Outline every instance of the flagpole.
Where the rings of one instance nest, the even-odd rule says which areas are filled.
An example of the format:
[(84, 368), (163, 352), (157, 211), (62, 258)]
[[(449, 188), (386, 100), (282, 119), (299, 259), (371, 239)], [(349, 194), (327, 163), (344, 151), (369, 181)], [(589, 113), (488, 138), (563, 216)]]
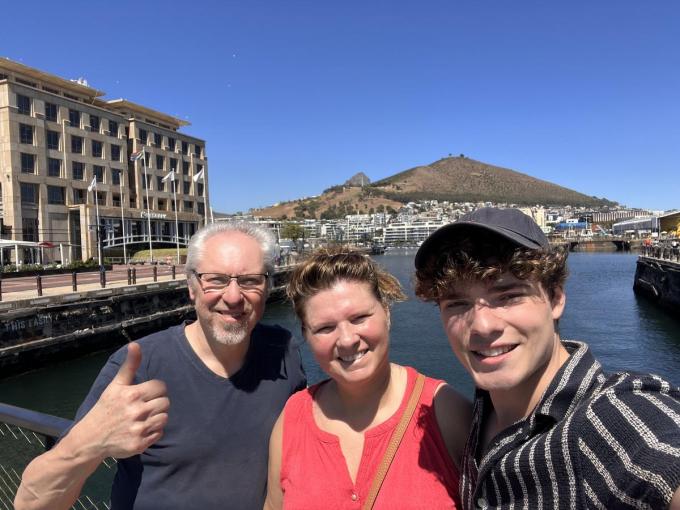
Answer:
[(145, 150), (142, 146), (142, 162), (144, 173), (144, 180), (146, 195), (147, 222), (148, 224), (149, 246), (151, 263), (153, 263), (153, 253), (151, 233), (151, 221), (149, 204), (149, 193), (148, 195), (149, 188), (149, 184), (147, 177), (147, 172), (145, 160)]
[(100, 222), (98, 206), (98, 202), (96, 180), (93, 188), (94, 194), (96, 213), (96, 231), (98, 251), (98, 256), (100, 268), (103, 266), (102, 251), (101, 241), (100, 234), (99, 229), (100, 231)]
[(174, 207), (175, 211), (175, 231), (176, 243), (177, 261), (177, 265), (180, 265), (179, 239), (178, 222), (178, 214), (177, 203), (176, 190), (177, 184), (176, 177), (174, 171), (172, 171), (173, 173), (171, 180), (173, 185)]
[(119, 183), (120, 187), (121, 203), (121, 211), (122, 233), (123, 238), (124, 258), (124, 264), (127, 264), (126, 238), (125, 222), (124, 211), (124, 195), (123, 186), (124, 170), (120, 170), (120, 179)]

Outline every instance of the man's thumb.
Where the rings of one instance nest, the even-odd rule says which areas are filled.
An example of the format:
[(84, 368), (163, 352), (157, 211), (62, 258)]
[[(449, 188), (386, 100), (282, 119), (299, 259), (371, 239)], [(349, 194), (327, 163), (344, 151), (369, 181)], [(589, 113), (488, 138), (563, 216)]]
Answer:
[(134, 342), (128, 343), (126, 359), (119, 369), (119, 370), (113, 381), (119, 384), (132, 385), (134, 381), (135, 374), (141, 363), (142, 355), (140, 345)]

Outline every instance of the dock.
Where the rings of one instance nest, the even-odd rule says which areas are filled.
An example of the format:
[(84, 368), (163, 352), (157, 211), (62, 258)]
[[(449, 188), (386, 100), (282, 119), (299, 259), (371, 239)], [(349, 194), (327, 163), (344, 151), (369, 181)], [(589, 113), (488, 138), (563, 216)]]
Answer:
[(646, 297), (660, 307), (670, 312), (676, 317), (680, 317), (680, 248), (670, 246), (658, 246), (642, 247), (640, 256), (638, 257), (633, 288), (636, 294)]

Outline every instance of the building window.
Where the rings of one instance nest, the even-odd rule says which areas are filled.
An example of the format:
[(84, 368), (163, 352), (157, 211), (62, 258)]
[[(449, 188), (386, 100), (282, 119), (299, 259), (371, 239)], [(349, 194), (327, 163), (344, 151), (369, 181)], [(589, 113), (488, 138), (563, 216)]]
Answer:
[(57, 118), (58, 108), (56, 104), (46, 102), (45, 105), (45, 119), (51, 121), (57, 122)]
[(38, 194), (38, 186), (35, 184), (25, 183), (21, 183), (21, 203), (31, 205), (37, 204)]
[(160, 199), (159, 197), (158, 202), (158, 210), (167, 210), (167, 204), (165, 199)]
[(112, 183), (114, 185), (120, 185), (121, 171), (122, 170), (116, 169), (111, 169)]
[(121, 198), (120, 194), (114, 194), (116, 193), (112, 194), (112, 205), (115, 207), (120, 207), (121, 205)]
[(70, 109), (69, 110), (69, 121), (71, 126), (76, 128), (80, 128), (81, 118), (81, 114), (78, 110)]
[(84, 165), (82, 162), (78, 162), (74, 161), (73, 163), (72, 161), (72, 179), (75, 180), (83, 180), (84, 178)]
[(151, 181), (151, 176), (149, 175), (144, 176), (147, 178), (141, 178), (142, 185), (142, 189), (147, 189), (147, 186), (150, 190), (152, 188), (150, 187)]
[(93, 176), (96, 177), (97, 182), (102, 183), (104, 182), (104, 167), (102, 166), (97, 165), (93, 165)]
[(202, 215), (205, 214), (205, 204), (202, 202), (198, 202), (197, 207), (197, 212)]
[(73, 191), (73, 204), (84, 204), (85, 202), (86, 190), (84, 189), (80, 189), (74, 188)]
[(21, 153), (21, 173), (35, 173), (35, 155), (25, 153)]
[(110, 136), (117, 137), (118, 137), (118, 122), (111, 120), (108, 121), (109, 127), (109, 132)]
[(155, 133), (153, 134), (154, 140), (154, 144), (158, 147), (160, 147), (162, 142), (162, 137), (159, 133)]
[(100, 205), (106, 205), (106, 192), (100, 191), (96, 191), (96, 196), (97, 204)]
[(186, 180), (184, 181), (183, 182), (183, 193), (185, 194), (189, 194), (190, 192), (190, 181)]
[(100, 130), (100, 120), (99, 116), (94, 115), (90, 115), (90, 131), (98, 133)]
[(184, 141), (182, 141), (181, 144), (181, 151), (183, 155), (188, 155), (188, 149), (189, 147), (188, 142)]
[(61, 159), (52, 158), (48, 158), (48, 176), (53, 177), (61, 177), (61, 173), (62, 161)]
[(174, 152), (176, 149), (176, 142), (175, 138), (168, 137), (168, 148), (169, 150)]
[(194, 154), (197, 158), (201, 158), (202, 147), (199, 145), (195, 145), (194, 148)]
[(196, 191), (199, 196), (203, 196), (203, 183), (197, 182), (196, 185)]
[(151, 155), (147, 152), (145, 152), (144, 155), (144, 165), (148, 168), (149, 168), (150, 162), (150, 157)]
[(164, 156), (160, 155), (156, 155), (156, 168), (161, 170), (164, 169)]
[(177, 159), (173, 158), (170, 158), (169, 163), (170, 161), (170, 171), (172, 171), (176, 172), (177, 170), (177, 163), (178, 163)]
[(173, 199), (171, 202), (170, 200), (171, 210), (173, 213), (175, 210), (175, 202)]
[(59, 150), (60, 138), (60, 133), (56, 131), (52, 131), (48, 130), (46, 133), (46, 138), (47, 148), (54, 150)]
[(185, 161), (183, 161), (182, 170), (185, 175), (189, 173), (189, 169), (190, 163)]
[(18, 113), (26, 115), (31, 115), (31, 98), (23, 95), (17, 94), (17, 103)]
[(185, 200), (184, 203), (184, 210), (187, 211), (193, 211), (193, 202), (191, 201)]
[(38, 242), (38, 220), (35, 218), (22, 218), (22, 237), (24, 241)]
[(92, 140), (92, 156), (101, 158), (102, 156), (103, 149), (103, 145), (101, 141), (96, 140)]
[(111, 155), (111, 159), (114, 161), (120, 161), (120, 159), (121, 149), (119, 145), (110, 144)]
[(51, 186), (47, 185), (48, 204), (52, 204), (63, 205), (65, 204), (65, 188), (58, 186)]
[(165, 182), (163, 181), (163, 177), (157, 177), (157, 190), (160, 191), (164, 191), (165, 189)]
[(81, 154), (83, 153), (83, 138), (78, 136), (71, 135), (71, 151), (72, 153)]
[(33, 127), (29, 125), (23, 124), (19, 124), (20, 138), (20, 143), (24, 144), (28, 144), (33, 145)]
[(148, 136), (147, 130), (139, 128), (139, 138), (142, 144), (145, 145), (147, 144)]
[(144, 209), (148, 209), (149, 208), (148, 206), (148, 202), (146, 197), (144, 197), (143, 200), (143, 207)]

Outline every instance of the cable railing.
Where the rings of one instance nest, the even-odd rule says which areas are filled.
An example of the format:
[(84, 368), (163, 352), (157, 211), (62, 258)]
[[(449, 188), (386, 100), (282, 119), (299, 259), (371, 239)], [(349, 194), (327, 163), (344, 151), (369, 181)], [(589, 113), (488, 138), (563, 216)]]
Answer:
[[(71, 426), (72, 421), (55, 416), (11, 405), (0, 403), (0, 510), (10, 510), (14, 508), (13, 502), (21, 480), (21, 473), (32, 459), (51, 448), (59, 437)], [(105, 459), (94, 474), (86, 483), (79, 498), (72, 507), (73, 510), (110, 510), (109, 496), (111, 484), (115, 473), (115, 459)]]

